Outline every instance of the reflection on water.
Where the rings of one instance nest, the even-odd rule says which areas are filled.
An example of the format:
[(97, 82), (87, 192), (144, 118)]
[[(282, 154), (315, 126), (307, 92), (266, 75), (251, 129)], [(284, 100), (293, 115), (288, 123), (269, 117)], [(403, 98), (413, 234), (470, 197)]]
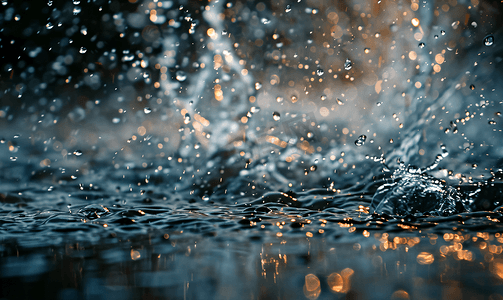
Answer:
[(503, 219), (501, 90), (501, 4), (488, 1), (299, 1), (295, 2), (114, 0), (25, 2), (2, 0), (0, 14), (0, 129), (0, 297), (8, 299), (87, 299), (91, 298), (150, 299), (179, 298), (250, 299), (502, 299), (503, 262), (500, 224)]

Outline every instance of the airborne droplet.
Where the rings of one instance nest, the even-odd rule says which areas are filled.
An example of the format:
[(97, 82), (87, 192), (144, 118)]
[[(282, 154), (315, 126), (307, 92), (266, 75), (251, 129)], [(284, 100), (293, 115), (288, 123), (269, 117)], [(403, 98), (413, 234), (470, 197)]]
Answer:
[(84, 153), (80, 150), (76, 150), (72, 153), (76, 156), (80, 156)]
[(322, 76), (324, 73), (323, 69), (319, 68), (318, 68), (316, 72), (318, 76)]
[(280, 119), (280, 113), (276, 112), (273, 112), (273, 118), (275, 121), (279, 121)]
[(353, 65), (352, 66), (352, 61), (350, 59), (346, 59), (344, 66), (345, 70), (351, 70)]
[(144, 110), (145, 115), (146, 114), (150, 114), (152, 111), (152, 109), (148, 107), (145, 107)]
[(494, 43), (494, 39), (493, 35), (489, 35), (484, 38), (484, 45), (487, 46), (492, 46)]
[(419, 45), (419, 48), (424, 48), (425, 47), (425, 43), (424, 42), (420, 42), (422, 43), (419, 43), (418, 47)]
[(187, 77), (184, 71), (178, 70), (180, 71), (177, 71), (175, 76), (176, 80), (182, 82), (186, 80), (187, 78)]
[(355, 140), (355, 145), (359, 147), (360, 146), (364, 145), (365, 141), (366, 141), (367, 137), (366, 135), (360, 135), (356, 141)]
[(83, 54), (87, 52), (87, 49), (85, 47), (81, 47), (79, 51), (80, 54)]

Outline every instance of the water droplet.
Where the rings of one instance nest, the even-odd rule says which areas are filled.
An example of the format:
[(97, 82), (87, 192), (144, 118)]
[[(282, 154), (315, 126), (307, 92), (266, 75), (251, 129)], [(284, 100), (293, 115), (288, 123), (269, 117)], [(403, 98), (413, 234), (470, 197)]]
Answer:
[(378, 107), (382, 105), (382, 102), (377, 102), (376, 104)]
[(150, 114), (152, 111), (152, 109), (148, 107), (145, 107), (144, 110), (145, 115), (146, 114)]
[(13, 156), (11, 156), (10, 159), (12, 161), (16, 161), (17, 159), (17, 157)]
[(472, 84), (468, 87), (472, 90), (476, 89), (474, 88), (476, 87)]
[(285, 12), (288, 13), (292, 10), (290, 5), (287, 5), (285, 9)]
[(191, 100), (190, 102), (189, 100), (189, 104), (191, 107), (194, 103), (195, 102)]
[(87, 49), (85, 47), (81, 47), (79, 51), (80, 54), (83, 54), (87, 52)]
[(425, 43), (424, 42), (420, 42), (422, 43), (419, 43), (418, 47), (419, 45), (419, 48), (424, 48), (425, 47)]
[(189, 124), (191, 120), (190, 114), (188, 113), (186, 113), (184, 117), (184, 122), (185, 124)]
[(327, 98), (327, 96), (325, 95), (321, 95), (320, 99), (323, 101), (325, 101)]
[(194, 149), (196, 149), (196, 150), (200, 148), (201, 144), (199, 143), (195, 143), (194, 145)]
[(376, 38), (378, 38), (382, 35), (378, 32), (376, 32), (375, 35)]
[(351, 60), (347, 58), (344, 65), (345, 70), (351, 70), (352, 68), (352, 62)]
[(310, 172), (311, 171), (313, 172), (317, 170), (317, 166), (316, 165), (312, 165), (310, 168)]
[(115, 118), (112, 119), (112, 121), (114, 124), (118, 124), (120, 122), (120, 118), (115, 117)]
[(360, 135), (356, 141), (355, 140), (355, 145), (359, 147), (360, 146), (364, 145), (365, 141), (366, 141), (367, 137), (366, 135)]
[(344, 102), (338, 98), (336, 98), (336, 101), (338, 105), (344, 105)]
[(258, 82), (255, 83), (255, 88), (256, 90), (260, 90), (262, 86), (262, 84)]
[(76, 156), (80, 156), (84, 153), (80, 150), (76, 150), (72, 153)]
[(323, 69), (319, 68), (318, 68), (316, 72), (318, 76), (322, 76), (324, 73)]
[(276, 98), (277, 103), (278, 102), (279, 103), (283, 102), (283, 98), (279, 96)]
[(279, 121), (280, 119), (280, 113), (278, 112), (273, 112), (273, 118), (275, 121)]
[(298, 100), (297, 96), (293, 95), (292, 94), (291, 99), (292, 103), (296, 103)]
[(271, 21), (270, 20), (266, 18), (262, 18), (261, 21), (262, 24), (266, 25), (270, 23)]
[(70, 176), (72, 180), (76, 180), (77, 178), (77, 176), (72, 175)]
[(86, 27), (84, 26), (82, 26), (80, 32), (82, 33), (80, 34), (87, 35), (88, 32)]
[(370, 53), (370, 48), (365, 48), (364, 51), (365, 55), (366, 54)]
[(185, 72), (180, 70), (178, 71), (177, 71), (175, 76), (176, 80), (182, 82), (186, 80), (187, 78), (187, 76)]
[(80, 0), (73, 0), (73, 4), (75, 5), (79, 5), (80, 4)]
[(256, 113), (260, 112), (260, 107), (259, 107), (254, 106), (250, 108), (250, 112), (252, 113)]
[(472, 169), (475, 169), (479, 166), (477, 164), (472, 164)]
[(491, 120), (487, 123), (490, 125), (496, 125), (497, 124), (496, 121), (492, 120)]
[(79, 7), (75, 7), (73, 10), (73, 15), (77, 15), (81, 12), (81, 8)]
[(443, 30), (441, 30), (441, 35), (445, 35), (447, 33)]
[(46, 28), (50, 30), (51, 29), (55, 26), (50, 22), (49, 21), (46, 25)]
[(493, 35), (489, 35), (484, 38), (484, 45), (487, 46), (492, 46), (494, 43), (494, 39)]
[(20, 136), (20, 134), (16, 134), (12, 137), (15, 139), (19, 138)]
[(2, 5), (5, 6), (8, 4), (7, 0), (2, 0)]
[(210, 200), (209, 196), (205, 195), (203, 197), (202, 195), (202, 200), (205, 201), (209, 201)]
[(438, 39), (439, 36), (438, 35), (434, 35), (434, 39)]

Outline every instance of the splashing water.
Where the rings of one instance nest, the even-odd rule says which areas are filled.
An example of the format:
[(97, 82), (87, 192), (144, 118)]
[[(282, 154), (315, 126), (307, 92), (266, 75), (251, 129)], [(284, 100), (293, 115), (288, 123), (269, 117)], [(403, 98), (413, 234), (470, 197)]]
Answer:
[[(373, 298), (367, 290), (379, 289), (379, 298), (419, 298), (420, 282), (433, 282), (450, 259), (467, 268), (483, 265), (482, 276), (493, 276), (494, 282), (502, 279), (498, 229), (503, 218), (502, 131), (501, 21), (489, 2), (452, 4), (449, 10), (435, 2), (413, 3), (406, 7), (389, 2), (348, 3), (345, 8), (321, 3), (215, 2), (144, 1), (75, 1), (69, 3), (1, 1), (2, 47), (0, 122), (0, 279), (44, 282), (53, 269), (65, 269), (66, 258), (72, 261), (72, 281), (54, 288), (48, 298), (92, 297), (95, 292), (134, 290), (133, 298), (162, 297), (166, 292), (179, 298), (256, 298), (258, 294), (268, 298), (329, 298), (330, 294)], [(448, 272), (441, 276), (467, 289), (473, 284)], [(414, 256), (405, 269), (402, 258), (394, 259), (390, 249)], [(229, 287), (223, 283), (245, 278), (250, 285)], [(0, 298), (18, 298), (14, 291), (2, 291)], [(380, 277), (402, 282), (399, 290)], [(396, 265), (398, 275), (390, 275), (386, 266)], [(420, 272), (431, 264), (431, 279)], [(367, 281), (370, 289), (349, 283)], [(101, 276), (91, 264), (106, 270)], [(90, 264), (79, 266), (78, 256)], [(202, 270), (214, 270), (214, 274), (201, 275)], [(438, 294), (433, 283), (430, 298)]]

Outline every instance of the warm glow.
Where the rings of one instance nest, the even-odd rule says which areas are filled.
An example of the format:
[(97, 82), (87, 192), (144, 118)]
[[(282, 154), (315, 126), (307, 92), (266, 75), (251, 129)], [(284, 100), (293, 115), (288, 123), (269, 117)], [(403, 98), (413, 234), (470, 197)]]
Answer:
[(411, 21), (411, 22), (414, 27), (418, 27), (420, 23), (418, 18), (413, 18)]

